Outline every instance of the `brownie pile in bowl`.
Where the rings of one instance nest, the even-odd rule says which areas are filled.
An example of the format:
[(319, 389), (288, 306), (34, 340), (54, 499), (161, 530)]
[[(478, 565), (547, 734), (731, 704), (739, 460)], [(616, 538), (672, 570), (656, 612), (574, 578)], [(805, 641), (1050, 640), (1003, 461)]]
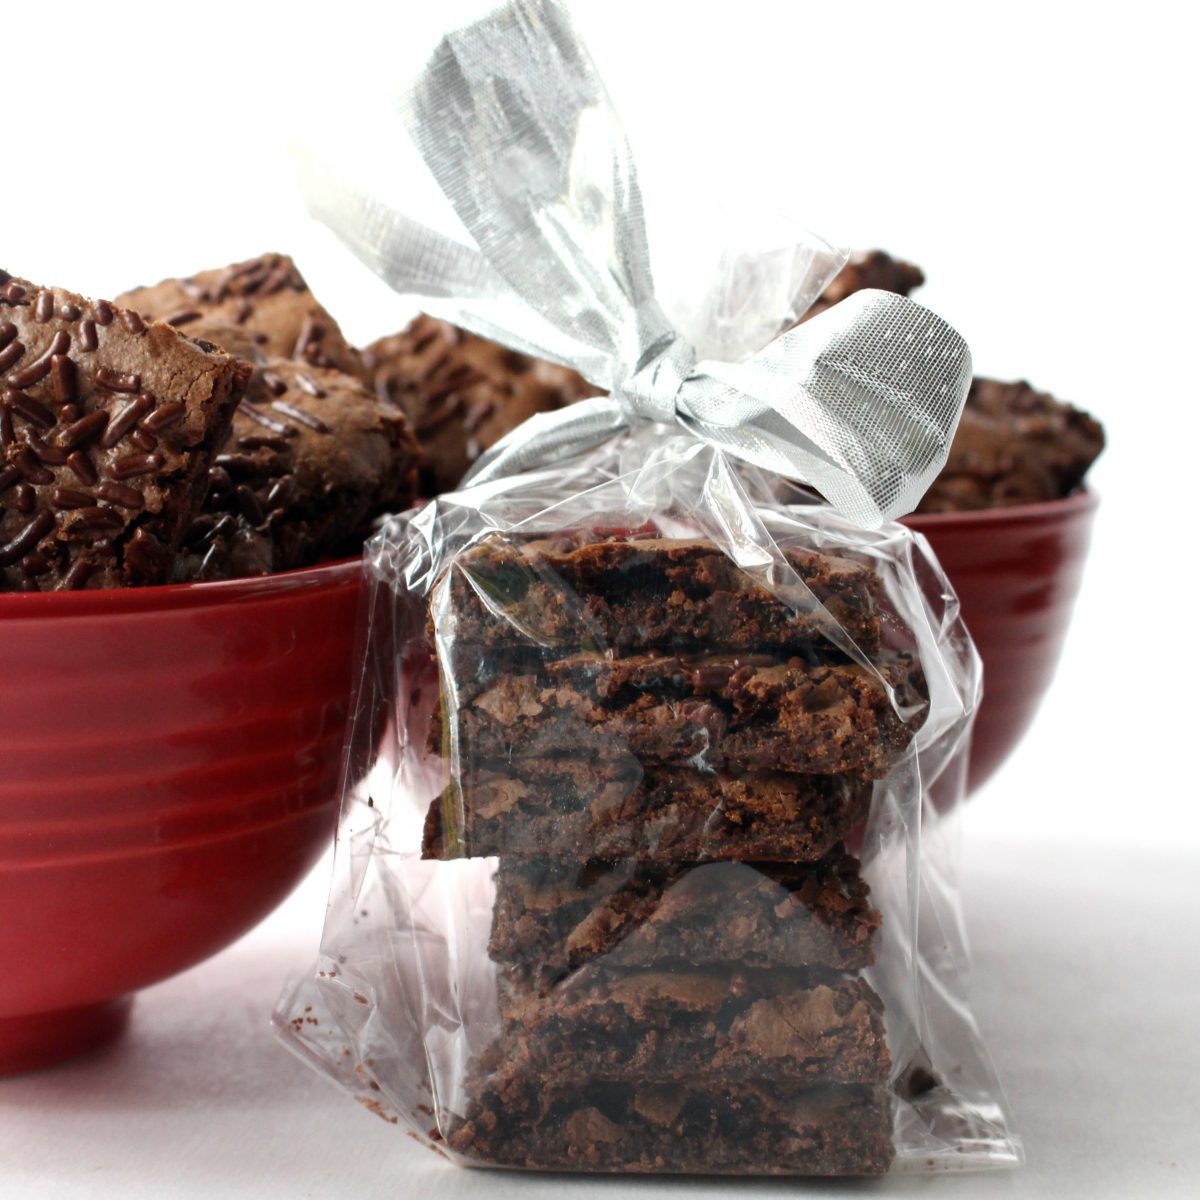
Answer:
[(219, 950), (267, 914), (306, 873), (333, 833), (340, 753), (349, 705), (359, 580), (360, 543), (376, 514), (414, 501), (419, 452), (404, 414), (378, 401), (357, 375), (359, 360), (286, 257), (269, 256), (107, 302), (0, 274), (0, 762), (0, 955), (8, 965), (0, 985), (0, 1074), (46, 1065), (102, 1043), (124, 1027), (132, 993)]

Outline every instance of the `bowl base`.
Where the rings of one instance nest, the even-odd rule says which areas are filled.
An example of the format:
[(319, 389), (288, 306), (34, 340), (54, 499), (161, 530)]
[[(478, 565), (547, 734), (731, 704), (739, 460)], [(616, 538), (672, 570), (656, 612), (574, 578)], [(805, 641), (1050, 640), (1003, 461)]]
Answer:
[(51, 1066), (94, 1050), (119, 1037), (126, 1028), (133, 997), (122, 997), (91, 1005), (48, 1012), (0, 1018), (0, 1077), (10, 1076)]

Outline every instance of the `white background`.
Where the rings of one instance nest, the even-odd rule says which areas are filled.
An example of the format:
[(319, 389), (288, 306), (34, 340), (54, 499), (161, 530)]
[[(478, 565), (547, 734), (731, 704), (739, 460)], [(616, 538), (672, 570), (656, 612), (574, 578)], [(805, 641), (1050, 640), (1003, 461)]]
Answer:
[[(1089, 408), (1106, 423), (1111, 445), (1092, 477), (1103, 501), (1089, 571), (1057, 683), (1018, 754), (973, 803), (967, 817), (967, 900), (979, 965), (978, 1006), (1029, 1148), (1030, 1166), (1012, 1177), (936, 1182), (956, 1195), (1194, 1195), (1200, 1192), (1197, 979), (1199, 791), (1191, 755), (1198, 716), (1192, 561), (1199, 395), (1195, 372), (1197, 247), (1195, 37), (1185, 5), (922, 4), (671, 3), (661, 0), (576, 0), (575, 11), (627, 124), (649, 194), (783, 207), (835, 243), (885, 247), (922, 265), (931, 281), (918, 296), (966, 334), (981, 374), (1025, 378)], [(277, 248), (292, 253), (351, 338), (361, 342), (400, 326), (409, 311), (302, 214), (286, 147), (298, 133), (334, 130), (355, 154), (372, 122), (353, 88), (390, 86), (455, 6), (249, 4), (24, 6), (5, 12), (0, 265), (29, 278), (99, 295)], [(0, 1085), (0, 1196), (286, 1196), (499, 1194), (499, 1179), (451, 1171), (308, 1075), (271, 1042), (263, 1024), (283, 974), (303, 967), (316, 945), (324, 880), (318, 876), (266, 925), (232, 951), (143, 996), (127, 1043), (84, 1064)], [(562, 1195), (561, 1185), (509, 1181), (504, 1186)], [(391, 147), (369, 141), (386, 176)]]

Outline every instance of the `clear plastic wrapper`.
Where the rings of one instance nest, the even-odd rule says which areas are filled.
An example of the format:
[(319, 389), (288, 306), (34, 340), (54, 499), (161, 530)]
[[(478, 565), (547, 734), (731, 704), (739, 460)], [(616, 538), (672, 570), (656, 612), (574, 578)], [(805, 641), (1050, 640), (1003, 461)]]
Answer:
[(689, 437), (650, 425), (555, 469), (460, 491), (390, 523), (369, 545), (370, 619), (351, 748), (338, 870), (319, 969), (283, 1001), (278, 1020), (290, 1045), (374, 1106), (466, 1162), (553, 1169), (825, 1174), (1010, 1164), (1019, 1154), (966, 1002), (965, 953), (950, 861), (929, 850), (926, 823), (960, 797), (980, 670), (950, 588), (922, 538), (895, 524), (856, 529), (823, 505), (776, 505), (774, 480)]
[[(910, 509), (942, 463), (971, 371), (965, 344), (940, 319), (901, 298), (865, 292), (762, 345), (806, 308), (839, 259), (817, 241), (695, 255), (715, 265), (709, 286), (669, 312), (657, 302), (634, 168), (606, 94), (561, 8), (550, 0), (517, 0), (445, 40), (404, 102), (414, 140), (475, 246), (448, 240), (309, 165), (309, 203), (384, 278), (472, 330), (576, 368), (609, 395), (528, 421), (482, 458), (468, 486), (390, 521), (368, 545), (360, 681), (345, 761), (337, 872), (318, 967), (282, 999), (275, 1021), (289, 1046), (378, 1112), (464, 1164), (587, 1171), (845, 1175), (1014, 1164), (1021, 1155), (966, 1002), (966, 954), (954, 889), (952, 815), (961, 793), (980, 670), (951, 589), (923, 539), (885, 519)], [(784, 504), (783, 477), (803, 479), (826, 497)]]

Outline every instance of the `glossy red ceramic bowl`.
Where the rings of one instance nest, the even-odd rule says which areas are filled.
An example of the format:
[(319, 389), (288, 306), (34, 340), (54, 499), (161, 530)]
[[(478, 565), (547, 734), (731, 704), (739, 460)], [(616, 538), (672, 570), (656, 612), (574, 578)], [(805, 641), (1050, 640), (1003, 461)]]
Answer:
[(341, 745), (348, 715), (361, 567), (357, 559), (261, 579), (120, 591), (0, 595), (0, 1075), (49, 1064), (97, 1045), (123, 1028), (133, 992), (196, 963), (232, 942), (278, 905), (318, 858), (334, 834)]
[(963, 616), (984, 663), (984, 697), (975, 722), (968, 789), (976, 790), (1006, 758), (1032, 722), (1055, 671), (1080, 585), (1098, 500), (1086, 490), (1059, 501), (965, 513), (916, 515), (904, 519), (904, 523), (926, 535), (960, 599)]

